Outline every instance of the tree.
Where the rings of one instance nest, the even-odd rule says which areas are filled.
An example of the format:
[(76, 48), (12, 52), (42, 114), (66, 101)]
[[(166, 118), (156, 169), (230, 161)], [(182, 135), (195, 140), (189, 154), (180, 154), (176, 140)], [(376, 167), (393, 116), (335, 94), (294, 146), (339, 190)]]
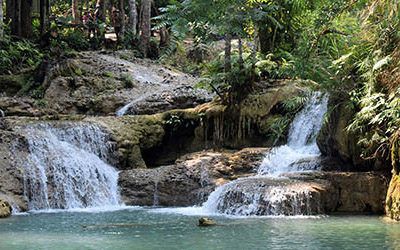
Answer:
[(140, 50), (142, 53), (144, 57), (148, 57), (148, 54), (150, 46), (151, 26), (151, 0), (142, 0), (141, 13), (141, 21), (140, 30), (141, 34), (140, 39)]
[(72, 8), (71, 8), (73, 19), (74, 17), (74, 22), (77, 24), (81, 22), (81, 14), (80, 10), (81, 0), (72, 0)]
[(5, 17), (6, 23), (9, 23), (12, 18), (13, 8), (13, 0), (6, 0), (6, 19)]
[(42, 36), (46, 31), (48, 27), (49, 23), (49, 22), (48, 18), (50, 9), (49, 0), (40, 0), (40, 31)]
[(4, 20), (3, 13), (3, 0), (0, 0), (0, 39), (4, 38), (3, 37), (3, 25), (4, 27), (3, 18)]
[(119, 5), (120, 15), (120, 19), (119, 21), (121, 26), (120, 35), (120, 40), (123, 41), (124, 41), (125, 25), (125, 13), (124, 2), (126, 1), (122, 0), (119, 0)]
[(138, 34), (137, 33), (137, 19), (138, 15), (137, 11), (136, 0), (129, 0), (129, 20), (127, 30), (129, 30), (134, 35)]
[(21, 3), (21, 28), (21, 34), (20, 32), (21, 37), (28, 38), (30, 38), (32, 35), (32, 8), (33, 0), (22, 0)]

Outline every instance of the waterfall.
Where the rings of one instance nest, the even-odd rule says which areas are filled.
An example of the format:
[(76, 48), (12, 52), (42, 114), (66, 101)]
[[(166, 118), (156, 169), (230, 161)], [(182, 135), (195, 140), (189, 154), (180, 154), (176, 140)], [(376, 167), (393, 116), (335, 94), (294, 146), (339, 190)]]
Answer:
[(266, 156), (258, 170), (258, 174), (263, 175), (270, 175), (277, 176), (283, 173), (308, 170), (317, 170), (319, 166), (318, 159), (320, 152), (316, 142), (317, 135), (321, 128), (323, 123), (323, 118), (327, 110), (327, 106), (328, 98), (319, 92), (315, 92), (310, 98), (310, 100), (301, 111), (297, 114), (292, 123), (289, 132), (287, 144), (273, 149), (271, 153)]
[(310, 97), (309, 101), (301, 111), (297, 114), (292, 123), (289, 132), (287, 144), (273, 149), (265, 156), (256, 176), (252, 177), (243, 178), (230, 182), (219, 187), (213, 192), (209, 196), (207, 201), (202, 206), (203, 210), (213, 213), (220, 212), (233, 215), (309, 215), (319, 213), (319, 197), (312, 187), (304, 185), (300, 182), (295, 181), (280, 177), (283, 173), (313, 170), (318, 170), (320, 166), (319, 161), (320, 152), (316, 142), (316, 138), (323, 124), (323, 118), (327, 110), (328, 97), (317, 91)]
[(107, 135), (98, 126), (86, 123), (42, 123), (19, 128), (27, 139), (29, 147), (29, 156), (24, 165), (24, 188), (30, 210), (55, 209), (68, 209), (119, 205), (120, 201), (117, 183), (118, 179), (118, 172), (110, 165), (112, 148)]

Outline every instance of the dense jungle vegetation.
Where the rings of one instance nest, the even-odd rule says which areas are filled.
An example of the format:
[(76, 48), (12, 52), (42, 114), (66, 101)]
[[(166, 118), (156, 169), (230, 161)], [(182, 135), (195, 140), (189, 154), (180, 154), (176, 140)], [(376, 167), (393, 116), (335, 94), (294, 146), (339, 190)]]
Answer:
[(200, 87), (212, 89), (229, 105), (233, 105), (241, 100), (256, 82), (284, 79), (307, 79), (317, 82), (319, 87), (328, 91), (337, 101), (333, 107), (344, 104), (355, 115), (347, 128), (348, 133), (354, 134), (361, 149), (363, 159), (373, 159), (390, 160), (390, 149), (399, 128), (400, 114), (400, 72), (399, 68), (400, 56), (399, 44), (400, 34), (400, 3), (396, 0), (278, 0), (140, 0), (0, 0), (0, 74), (2, 78), (12, 75), (23, 75), (26, 85), (20, 94), (39, 98), (45, 64), (62, 57), (73, 57), (78, 51), (108, 49), (115, 50), (124, 49), (133, 50), (138, 57), (149, 58), (201, 77)]

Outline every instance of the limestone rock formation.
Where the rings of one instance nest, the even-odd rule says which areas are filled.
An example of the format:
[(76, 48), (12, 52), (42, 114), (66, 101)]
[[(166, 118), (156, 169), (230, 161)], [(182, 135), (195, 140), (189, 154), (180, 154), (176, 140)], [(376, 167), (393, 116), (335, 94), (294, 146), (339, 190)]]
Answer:
[(137, 169), (121, 171), (119, 184), (121, 188), (121, 195), (126, 204), (134, 205), (187, 206), (203, 203), (215, 187), (234, 179), (252, 174), (258, 166), (267, 150), (264, 148), (254, 148), (252, 149), (245, 149), (237, 152), (231, 151), (224, 151), (218, 152), (206, 151), (190, 154), (182, 157), (173, 165), (160, 167), (153, 169)]

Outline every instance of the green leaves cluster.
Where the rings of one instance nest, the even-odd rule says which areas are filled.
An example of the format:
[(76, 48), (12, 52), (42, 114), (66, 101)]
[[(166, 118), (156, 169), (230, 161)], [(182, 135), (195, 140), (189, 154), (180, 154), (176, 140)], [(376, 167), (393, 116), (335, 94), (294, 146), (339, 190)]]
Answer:
[(29, 41), (25, 40), (13, 41), (7, 36), (2, 40), (0, 40), (0, 74), (11, 74), (25, 68), (29, 68), (33, 69), (37, 67), (40, 63), (43, 57), (43, 55), (40, 51), (34, 44)]

